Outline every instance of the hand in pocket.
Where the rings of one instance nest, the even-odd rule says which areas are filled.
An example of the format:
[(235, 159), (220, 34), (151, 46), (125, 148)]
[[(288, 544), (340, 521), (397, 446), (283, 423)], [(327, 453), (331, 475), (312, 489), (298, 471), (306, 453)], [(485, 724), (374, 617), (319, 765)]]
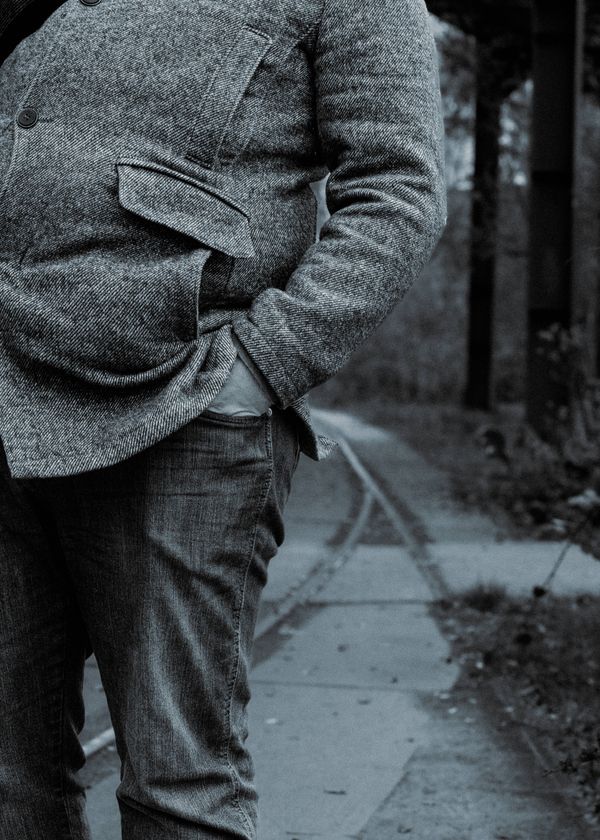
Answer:
[(265, 413), (272, 403), (270, 397), (250, 371), (239, 354), (236, 358), (230, 374), (223, 387), (214, 400), (207, 406), (208, 410), (223, 414), (234, 416), (256, 416)]

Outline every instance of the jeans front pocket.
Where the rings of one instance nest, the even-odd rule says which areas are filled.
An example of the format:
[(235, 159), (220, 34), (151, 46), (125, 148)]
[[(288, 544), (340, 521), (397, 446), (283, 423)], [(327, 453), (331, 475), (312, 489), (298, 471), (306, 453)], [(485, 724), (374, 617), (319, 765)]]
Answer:
[(221, 423), (234, 427), (238, 426), (243, 427), (261, 426), (267, 418), (271, 417), (273, 413), (271, 407), (261, 414), (245, 415), (231, 415), (220, 412), (216, 412), (207, 407), (200, 416), (214, 422)]

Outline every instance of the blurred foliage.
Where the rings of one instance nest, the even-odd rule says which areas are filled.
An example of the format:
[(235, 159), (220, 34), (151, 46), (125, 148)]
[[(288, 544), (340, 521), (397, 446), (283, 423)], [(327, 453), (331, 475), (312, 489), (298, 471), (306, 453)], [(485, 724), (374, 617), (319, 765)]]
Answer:
[(585, 44), (584, 49), (584, 91), (600, 102), (600, 0), (586, 0)]
[[(463, 33), (493, 46), (493, 50), (490, 54), (492, 66), (486, 68), (488, 72), (496, 72), (505, 97), (529, 76), (531, 64), (532, 0), (428, 0), (428, 8), (434, 14)], [(584, 91), (593, 95), (600, 101), (600, 0), (585, 0)]]
[(556, 444), (552, 446), (540, 440), (526, 423), (522, 423), (503, 445), (508, 456), (488, 474), (489, 494), (510, 512), (519, 524), (536, 528), (535, 536), (548, 539), (566, 538), (600, 559), (600, 380), (590, 375), (592, 365), (583, 328), (579, 323), (568, 329), (556, 324), (539, 335), (543, 341), (541, 349), (552, 377), (570, 383), (570, 405), (555, 408)]
[[(468, 36), (472, 41), (477, 40), (484, 49), (485, 60), (479, 66), (479, 72), (486, 75), (503, 99), (510, 95), (528, 77), (531, 65), (531, 30), (529, 8), (520, 8), (529, 4), (520, 4), (515, 17), (510, 3), (485, 0), (476, 4), (476, 10), (472, 8), (475, 4), (470, 2), (464, 3), (460, 0), (450, 3), (446, 0), (430, 0), (429, 5), (430, 10), (464, 36)], [(466, 57), (457, 50), (450, 50), (444, 54), (451, 74), (460, 73), (465, 67), (465, 60), (472, 65), (472, 57)], [(443, 39), (440, 47), (445, 50)]]

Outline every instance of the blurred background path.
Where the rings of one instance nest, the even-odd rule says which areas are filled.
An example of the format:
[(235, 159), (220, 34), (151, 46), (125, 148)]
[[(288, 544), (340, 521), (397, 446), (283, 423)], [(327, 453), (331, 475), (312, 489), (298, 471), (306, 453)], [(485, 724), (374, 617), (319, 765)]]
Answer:
[[(519, 590), (552, 564), (554, 555), (532, 539), (515, 545), (491, 518), (456, 505), (446, 476), (397, 436), (345, 412), (319, 411), (320, 424), (342, 442), (341, 449), (320, 465), (302, 457), (288, 506), (286, 543), (272, 562), (256, 641), (249, 742), (255, 758), (261, 817), (260, 840), (295, 838), (391, 840), (403, 835), (421, 840), (581, 840), (595, 836), (572, 802), (566, 800), (556, 778), (502, 698), (501, 687), (474, 687), (464, 680), (433, 605), (478, 583), (499, 583)], [(85, 772), (94, 840), (119, 840), (119, 821), (114, 792), (119, 781), (117, 756), (110, 741), (90, 757)], [(89, 660), (86, 677), (87, 721), (83, 739), (89, 744), (110, 727), (94, 659)], [(581, 553), (572, 556), (562, 573), (565, 588), (600, 588), (600, 565)]]

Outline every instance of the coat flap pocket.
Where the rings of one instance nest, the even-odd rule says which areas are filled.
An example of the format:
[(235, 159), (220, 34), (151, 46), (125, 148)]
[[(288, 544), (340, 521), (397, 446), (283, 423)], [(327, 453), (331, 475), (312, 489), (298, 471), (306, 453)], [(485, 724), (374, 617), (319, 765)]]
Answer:
[(119, 204), (124, 208), (146, 219), (192, 237), (200, 243), (234, 257), (255, 257), (248, 216), (242, 209), (198, 182), (182, 174), (137, 163), (121, 161), (117, 163)]

